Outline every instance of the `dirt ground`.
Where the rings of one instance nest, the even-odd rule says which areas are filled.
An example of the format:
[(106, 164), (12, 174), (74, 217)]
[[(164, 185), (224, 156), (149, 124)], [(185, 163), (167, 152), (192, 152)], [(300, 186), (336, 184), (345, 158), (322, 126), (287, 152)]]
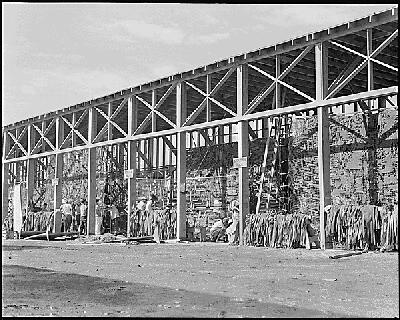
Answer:
[(278, 249), (230, 246), (220, 243), (141, 244), (135, 245), (113, 244), (91, 245), (70, 241), (2, 240), (2, 316), (86, 316), (177, 317), (399, 317), (399, 287), (398, 252), (375, 253), (371, 252), (356, 256), (330, 260), (327, 256), (341, 252), (337, 250)]

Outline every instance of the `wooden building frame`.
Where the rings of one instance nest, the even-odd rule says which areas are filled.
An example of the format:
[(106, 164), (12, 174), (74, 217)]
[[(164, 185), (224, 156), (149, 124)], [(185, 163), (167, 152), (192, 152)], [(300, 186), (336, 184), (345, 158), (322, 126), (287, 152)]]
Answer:
[[(128, 143), (128, 169), (133, 170), (133, 175), (128, 184), (128, 213), (136, 200), (135, 172), (143, 167), (157, 167), (174, 164), (177, 168), (177, 211), (178, 239), (185, 238), (186, 198), (185, 194), (186, 164), (186, 149), (194, 143), (208, 145), (222, 142), (209, 139), (208, 131), (220, 128), (228, 133), (229, 143), (234, 133), (238, 135), (238, 157), (248, 157), (249, 140), (258, 135), (252, 124), (261, 119), (263, 135), (266, 131), (267, 119), (287, 114), (318, 114), (318, 151), (321, 237), (322, 249), (325, 245), (323, 208), (330, 203), (329, 152), (329, 115), (333, 109), (353, 103), (366, 112), (377, 108), (377, 100), (382, 98), (397, 106), (398, 80), (398, 49), (396, 40), (398, 33), (398, 9), (394, 8), (271, 46), (239, 55), (201, 67), (117, 92), (72, 106), (2, 127), (3, 148), (2, 153), (3, 221), (7, 211), (9, 182), (17, 175), (13, 163), (25, 163), (28, 194), (32, 193), (32, 174), (38, 158), (56, 156), (56, 177), (60, 183), (54, 186), (54, 206), (59, 207), (61, 200), (62, 166), (62, 155), (73, 151), (88, 150), (88, 189), (89, 216), (88, 233), (94, 233), (95, 181), (96, 169), (95, 164), (96, 148), (121, 143)], [(240, 224), (240, 241), (243, 241), (244, 218), (249, 206), (248, 168), (239, 168)], [(164, 151), (169, 150), (169, 160)]]

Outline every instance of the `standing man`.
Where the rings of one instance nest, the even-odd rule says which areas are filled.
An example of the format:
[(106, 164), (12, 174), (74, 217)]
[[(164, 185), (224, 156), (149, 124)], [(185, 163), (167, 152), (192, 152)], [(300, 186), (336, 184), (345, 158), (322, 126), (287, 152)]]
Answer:
[(95, 221), (95, 235), (101, 235), (102, 231), (103, 213), (103, 203), (99, 200), (101, 199), (96, 199), (95, 216), (96, 214)]
[(114, 231), (114, 234), (116, 234), (118, 230), (117, 229), (118, 224), (119, 212), (115, 204), (112, 204), (111, 207), (111, 217), (110, 232), (111, 234), (111, 231)]
[(82, 234), (86, 234), (87, 230), (87, 208), (86, 201), (83, 199), (82, 198), (81, 204), (79, 208), (80, 214), (81, 220), (80, 218), (79, 233)]
[(226, 232), (228, 236), (228, 241), (230, 245), (232, 245), (237, 244), (238, 240), (238, 236), (239, 214), (239, 208), (235, 206), (234, 206), (232, 211), (232, 221), (231, 225), (227, 228)]
[(64, 198), (62, 201), (62, 206), (61, 204), (60, 209), (62, 213), (64, 216), (64, 232), (70, 232), (72, 220), (72, 207)]
[(153, 225), (154, 213), (153, 206), (154, 208), (154, 203), (157, 199), (155, 195), (153, 194), (152, 193), (149, 197), (149, 200), (147, 201), (145, 210), (146, 210), (148, 222), (147, 226), (148, 226), (147, 232), (149, 236), (150, 235), (153, 234)]

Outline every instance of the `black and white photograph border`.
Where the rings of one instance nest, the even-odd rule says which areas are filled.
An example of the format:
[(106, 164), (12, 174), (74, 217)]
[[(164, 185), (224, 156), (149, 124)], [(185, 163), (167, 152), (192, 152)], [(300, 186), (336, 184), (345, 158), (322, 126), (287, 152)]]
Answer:
[(399, 317), (398, 224), (398, 5), (189, 4), (185, 3), (23, 3), (3, 2), (2, 184), (2, 316), (131, 317), (285, 317)]

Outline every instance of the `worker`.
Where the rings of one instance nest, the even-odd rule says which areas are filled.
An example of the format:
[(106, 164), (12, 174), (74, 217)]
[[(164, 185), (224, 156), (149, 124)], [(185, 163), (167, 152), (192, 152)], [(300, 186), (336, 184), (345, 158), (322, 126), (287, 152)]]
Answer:
[(147, 201), (145, 210), (147, 215), (147, 235), (152, 235), (154, 227), (153, 228), (154, 210), (154, 205), (157, 198), (154, 194), (151, 194), (149, 197), (148, 201)]
[(63, 214), (64, 218), (64, 232), (70, 232), (72, 220), (72, 206), (64, 199), (62, 200), (62, 204), (60, 207), (61, 213)]
[(75, 227), (78, 232), (79, 232), (80, 223), (81, 217), (80, 208), (79, 208), (80, 206), (78, 201), (75, 205)]
[(200, 242), (205, 242), (206, 240), (206, 228), (208, 224), (208, 217), (206, 213), (207, 212), (203, 212), (199, 211), (198, 225), (199, 231)]
[(111, 207), (111, 223), (110, 230), (111, 228), (114, 232), (115, 235), (117, 231), (117, 224), (119, 216), (119, 212), (115, 204), (112, 204)]
[(146, 198), (145, 197), (141, 197), (140, 199), (139, 197), (139, 201), (136, 207), (138, 210), (145, 211), (146, 204), (145, 202)]
[(79, 208), (81, 218), (80, 221), (79, 230), (80, 234), (84, 234), (86, 233), (87, 225), (87, 209), (86, 200), (82, 199), (81, 204)]
[(148, 228), (146, 227), (145, 229), (145, 210), (146, 204), (145, 202), (146, 198), (144, 197), (140, 197), (138, 202), (136, 206), (136, 210), (138, 227), (138, 234), (139, 236), (143, 236), (145, 232), (144, 230)]
[(239, 220), (239, 208), (235, 206), (234, 206), (232, 210), (232, 222), (227, 229), (226, 232), (228, 236), (228, 239), (229, 245), (232, 245), (237, 243), (238, 228)]
[(49, 210), (48, 204), (46, 203), (44, 203), (42, 211), (43, 211), (44, 220), (46, 225), (44, 229), (46, 230), (49, 229), (49, 231), (53, 230), (54, 220), (53, 216), (53, 212)]
[(226, 233), (226, 228), (229, 220), (228, 218), (224, 218), (222, 219), (218, 219), (213, 225), (210, 230), (210, 237), (211, 241), (215, 242), (220, 241), (224, 241), (224, 237)]
[(95, 214), (95, 235), (101, 235), (102, 231), (103, 210), (103, 205), (100, 199), (96, 199)]
[(308, 235), (306, 242), (306, 249), (311, 249), (311, 246), (313, 242), (316, 244), (317, 248), (320, 248), (320, 243), (319, 239), (318, 232), (314, 227), (311, 222), (311, 215), (307, 216), (305, 221), (306, 225), (307, 237)]

